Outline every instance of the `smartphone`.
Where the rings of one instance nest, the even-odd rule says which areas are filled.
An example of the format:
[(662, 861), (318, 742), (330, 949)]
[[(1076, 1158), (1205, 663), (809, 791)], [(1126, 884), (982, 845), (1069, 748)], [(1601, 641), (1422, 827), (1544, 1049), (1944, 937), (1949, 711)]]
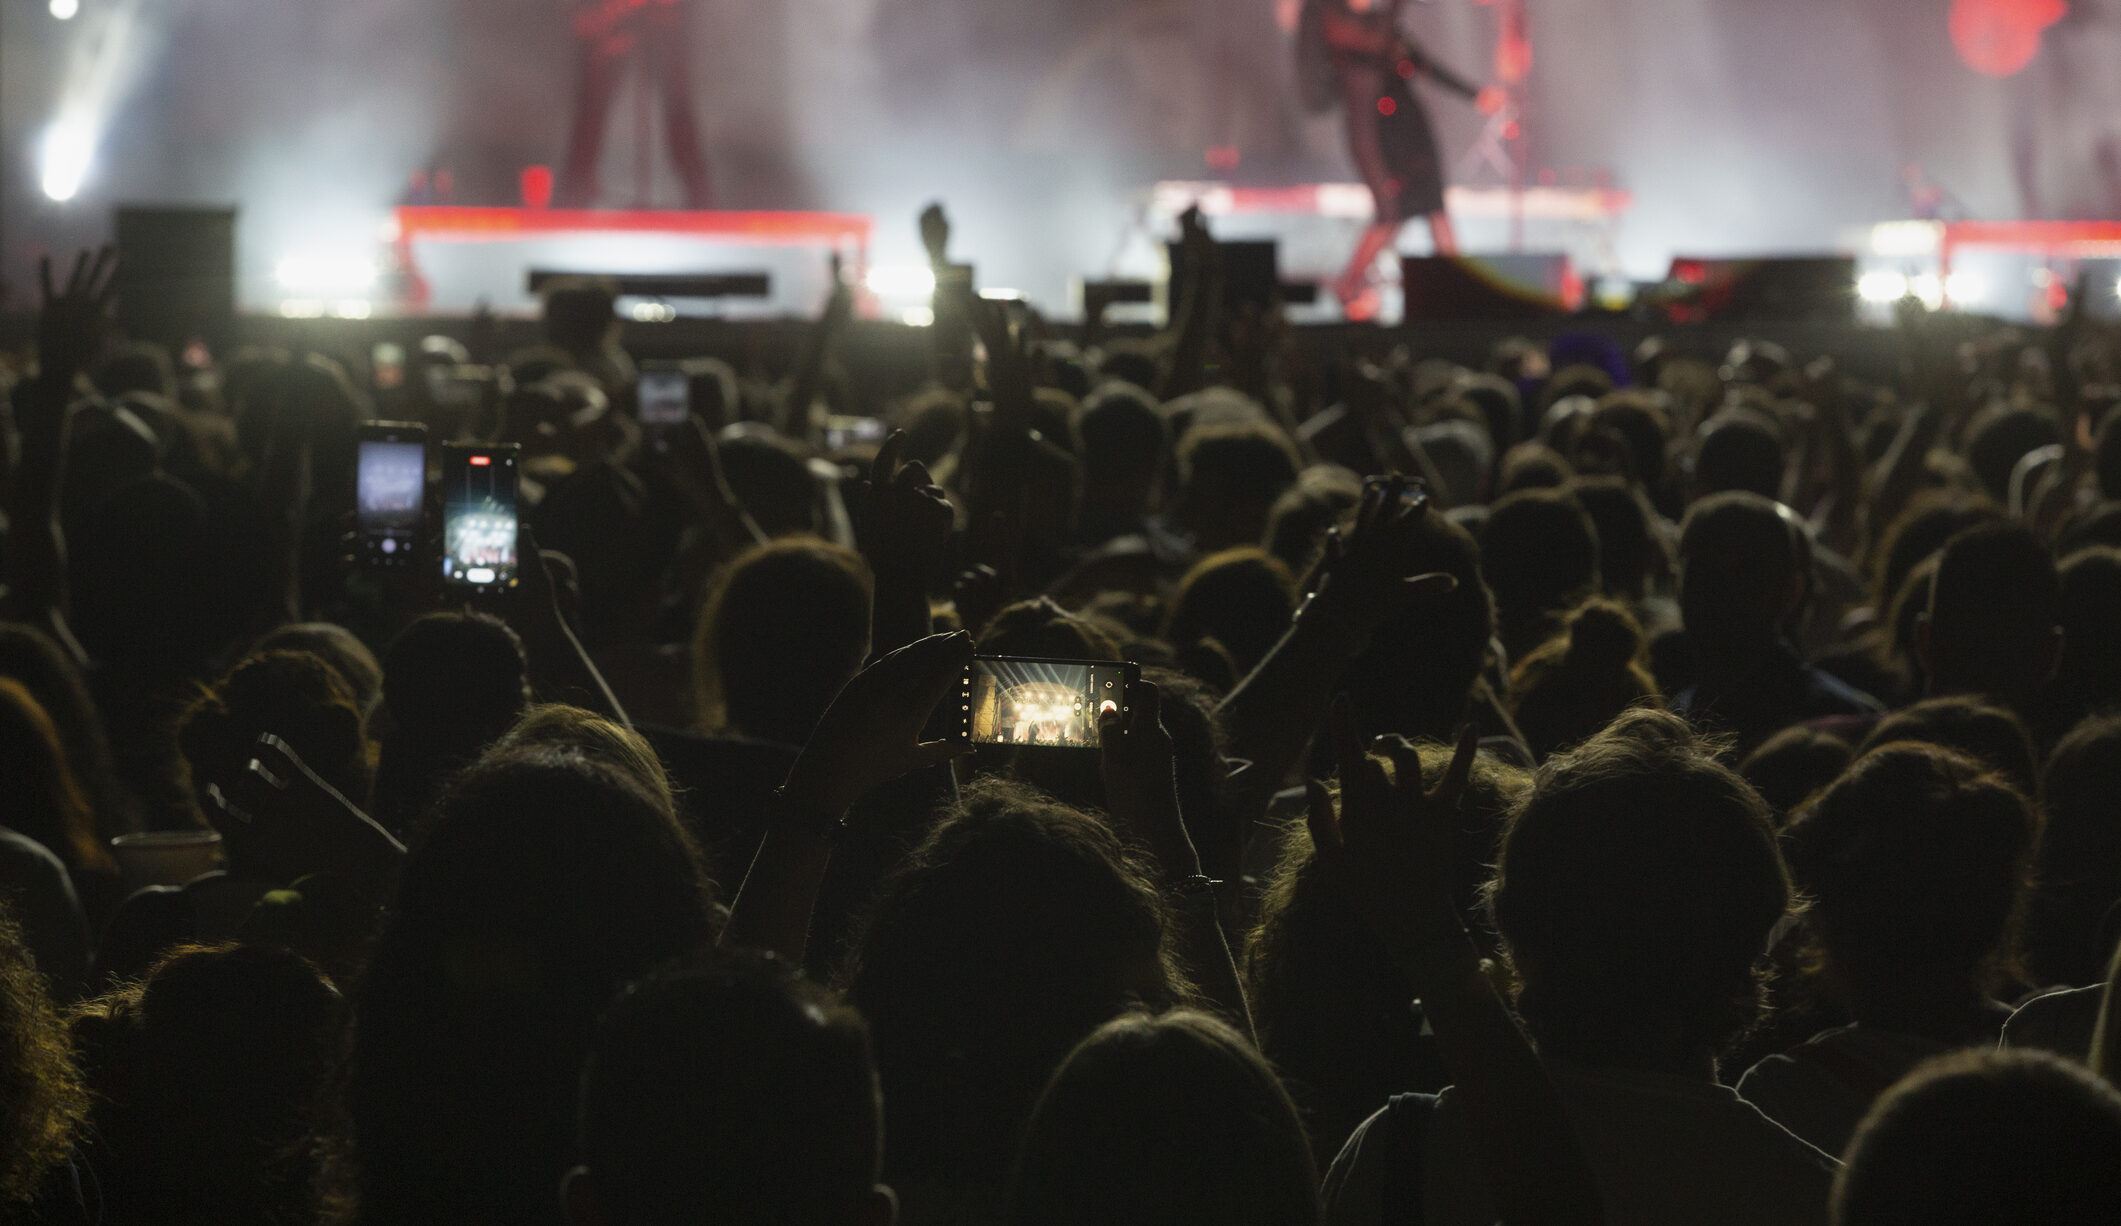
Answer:
[(889, 429), (881, 419), (869, 417), (830, 415), (825, 418), (823, 430), (824, 451), (829, 454), (864, 446), (880, 446), (888, 436)]
[(427, 431), (421, 424), (397, 422), (372, 422), (362, 425), (357, 436), (356, 527), (361, 558), (369, 566), (395, 568), (410, 566), (423, 536), (427, 464)]
[(680, 367), (673, 365), (643, 366), (640, 372), (638, 387), (638, 421), (652, 430), (683, 425), (691, 416), (691, 377)]
[(1126, 662), (1069, 660), (977, 655), (968, 665), (961, 682), (958, 740), (981, 744), (1090, 749), (1099, 747), (1101, 714), (1108, 708), (1128, 713), (1127, 692), (1139, 680), (1139, 665)]
[[(1424, 479), (1416, 477), (1407, 477), (1401, 495), (1401, 506), (1416, 507), (1427, 505), (1430, 500), (1429, 492)], [(1366, 488), (1370, 490), (1383, 490), (1389, 483), (1389, 477), (1373, 476), (1366, 480)]]
[(443, 547), (442, 572), (444, 583), (461, 592), (476, 594), (510, 590), (518, 584), (518, 525), (517, 502), (520, 447), (514, 444), (490, 445), (451, 445), (443, 448)]

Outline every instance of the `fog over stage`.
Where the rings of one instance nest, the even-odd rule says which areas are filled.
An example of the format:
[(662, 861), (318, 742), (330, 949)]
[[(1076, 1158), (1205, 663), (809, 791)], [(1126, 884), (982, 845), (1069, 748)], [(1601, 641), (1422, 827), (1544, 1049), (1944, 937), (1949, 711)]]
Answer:
[[(585, 231), (537, 247), (439, 251), (420, 260), (433, 294), (423, 302), (361, 283), (364, 261), (389, 273), (392, 210), (404, 205), (520, 206), (525, 167), (564, 168), (578, 89), (577, 41), (562, 0), (83, 0), (68, 21), (26, 3), (6, 12), (1, 124), (10, 171), (0, 232), (6, 280), (21, 287), (37, 252), (104, 237), (113, 203), (233, 204), (239, 208), (239, 299), (251, 310), (355, 301), (461, 311), (479, 296), (521, 307), (527, 267), (773, 273), (772, 312), (811, 308), (823, 287), (818, 254)], [(921, 264), (912, 218), (929, 198), (947, 199), (982, 283), (1065, 313), (1074, 279), (1149, 274), (1162, 233), (1157, 184), (1211, 182), (1256, 192), (1354, 181), (1340, 114), (1303, 106), (1294, 48), (1294, 0), (694, 0), (673, 53), (685, 66), (717, 209), (855, 214), (875, 220), (871, 267)], [(1534, 57), (1523, 83), (1522, 159), (1532, 187), (1626, 192), (1631, 207), (1598, 234), (1533, 221), (1526, 246), (1571, 252), (1586, 275), (1662, 276), (1672, 256), (1853, 251), (1875, 224), (1942, 211), (1982, 220), (2095, 220), (2121, 216), (2121, 83), (2105, 68), (2121, 50), (2121, 0), (1780, 0), (1526, 0)], [(639, 106), (639, 74), (620, 81), (600, 154), (601, 205), (668, 210), (686, 203), (661, 106)], [(1508, 3), (1407, 4), (1402, 27), (1439, 63), (1479, 84), (1491, 81)], [(1330, 278), (1360, 223), (1329, 212), (1229, 221), (1229, 234), (1280, 238), (1291, 276)], [(1490, 117), (1424, 84), (1447, 177), (1470, 190), (1505, 185), (1476, 155)], [(1468, 250), (1502, 250), (1516, 237), (1510, 220), (1473, 217), (1461, 227)], [(71, 197), (46, 199), (55, 155)], [(287, 285), (287, 264), (333, 274)], [(2023, 275), (1999, 264), (1990, 283)], [(1403, 248), (1426, 250), (1417, 226)]]

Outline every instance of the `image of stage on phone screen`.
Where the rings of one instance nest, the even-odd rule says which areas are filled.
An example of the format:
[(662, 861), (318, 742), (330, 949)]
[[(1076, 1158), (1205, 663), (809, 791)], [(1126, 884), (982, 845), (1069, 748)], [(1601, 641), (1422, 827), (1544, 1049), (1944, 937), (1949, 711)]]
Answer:
[(478, 588), (507, 587), (517, 578), (517, 529), (515, 456), (508, 452), (480, 452), (461, 456), (450, 472), (450, 485), (445, 498), (443, 575), (445, 580)]
[(1128, 670), (1125, 664), (981, 658), (974, 659), (968, 677), (969, 739), (976, 743), (1081, 748), (1095, 748), (1100, 742), (1099, 713), (1107, 706), (1123, 710)]

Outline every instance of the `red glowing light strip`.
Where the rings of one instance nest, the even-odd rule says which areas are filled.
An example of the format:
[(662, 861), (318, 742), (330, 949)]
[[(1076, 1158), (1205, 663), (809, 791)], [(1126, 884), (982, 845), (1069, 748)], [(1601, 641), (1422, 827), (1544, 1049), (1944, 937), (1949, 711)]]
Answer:
[(1977, 247), (2049, 254), (2067, 252), (2083, 258), (2093, 254), (2089, 248), (2104, 247), (2121, 251), (2121, 221), (1967, 221), (1944, 223), (1939, 255), (1942, 274), (1949, 276), (1960, 248)]
[(492, 462), (491, 457), (486, 455), (473, 455), (467, 458), (469, 466), (479, 467), (490, 466)]
[(709, 236), (734, 242), (783, 243), (847, 240), (866, 245), (874, 232), (874, 220), (866, 215), (822, 212), (736, 211), (592, 210), (409, 206), (395, 210), (399, 233), (404, 240), (425, 237), (470, 241), (508, 241), (526, 237), (589, 233), (635, 233)]

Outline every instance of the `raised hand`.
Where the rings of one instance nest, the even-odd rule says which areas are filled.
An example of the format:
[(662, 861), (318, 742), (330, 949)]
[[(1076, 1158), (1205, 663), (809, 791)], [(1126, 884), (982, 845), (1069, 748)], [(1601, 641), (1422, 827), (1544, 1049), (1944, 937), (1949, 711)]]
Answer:
[(1478, 743), (1471, 726), (1462, 731), (1453, 759), (1437, 787), (1426, 791), (1415, 747), (1400, 737), (1380, 738), (1373, 747), (1392, 761), (1392, 776), (1364, 749), (1351, 704), (1343, 696), (1333, 705), (1332, 734), (1340, 781), (1339, 813), (1324, 783), (1308, 781), (1308, 826), (1320, 861), (1348, 893), (1382, 940), (1401, 958), (1413, 958), (1442, 944), (1454, 949), (1465, 944), (1465, 933), (1452, 896), (1452, 846), (1458, 803), (1469, 781)]
[(919, 219), (920, 236), (932, 266), (939, 268), (948, 263), (947, 250), (952, 231), (951, 224), (942, 204), (938, 202), (931, 202), (922, 212)]
[(1201, 873), (1198, 854), (1183, 824), (1176, 790), (1174, 741), (1160, 721), (1160, 689), (1153, 683), (1139, 680), (1128, 687), (1125, 715), (1116, 706), (1100, 709), (1100, 766), (1110, 812), (1121, 825), (1139, 837), (1156, 857), (1167, 878), (1176, 881)]
[(879, 449), (869, 473), (861, 532), (864, 551), (876, 572), (892, 571), (920, 584), (922, 592), (942, 567), (955, 524), (955, 512), (945, 491), (935, 483), (925, 465), (918, 461), (903, 462), (907, 434), (902, 430), (893, 430)]
[(1344, 538), (1337, 529), (1329, 534), (1316, 589), (1316, 608), (1324, 610), (1324, 615), (1344, 622), (1351, 633), (1368, 634), (1389, 621), (1414, 599), (1423, 595), (1442, 595), (1456, 589), (1457, 579), (1444, 573), (1409, 576), (1406, 572), (1421, 523), (1429, 510), (1426, 498), (1409, 498), (1409, 479), (1395, 475), (1367, 483), (1354, 527)]
[(346, 871), (361, 874), (386, 866), (403, 853), (403, 847), (346, 797), (307, 766), (293, 748), (276, 735), (260, 735), (248, 765), (234, 778), (207, 782), (205, 815), (229, 843), (244, 845), (246, 858), (277, 881), (288, 882), (319, 872)]
[(905, 774), (961, 756), (971, 750), (968, 743), (954, 740), (922, 741), (921, 737), (934, 710), (955, 693), (974, 651), (971, 635), (959, 632), (928, 637), (890, 652), (852, 679), (829, 707), (792, 767), (783, 794), (813, 813), (838, 815), (873, 788)]
[(116, 250), (108, 244), (92, 255), (86, 249), (79, 253), (63, 289), (55, 287), (49, 256), (39, 260), (42, 305), (38, 322), (39, 376), (67, 386), (94, 360), (104, 340), (115, 295)]

